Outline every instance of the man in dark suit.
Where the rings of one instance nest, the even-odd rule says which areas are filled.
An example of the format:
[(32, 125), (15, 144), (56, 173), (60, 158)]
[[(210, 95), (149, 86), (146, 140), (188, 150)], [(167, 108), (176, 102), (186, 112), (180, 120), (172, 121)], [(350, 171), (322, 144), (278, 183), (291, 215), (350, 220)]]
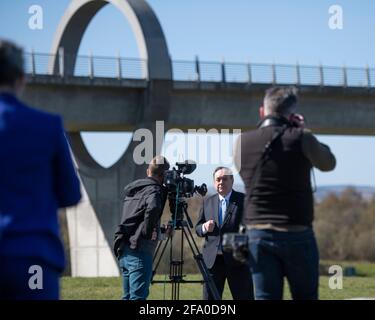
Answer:
[(0, 299), (20, 300), (59, 299), (59, 276), (65, 266), (63, 246), (60, 239), (57, 209), (75, 205), (81, 199), (80, 183), (74, 168), (61, 117), (33, 109), (23, 103), (18, 98), (25, 84), (23, 54), (22, 50), (12, 43), (0, 39), (0, 189)]
[[(221, 297), (222, 296), (226, 278), (234, 300), (240, 300), (253, 299), (253, 287), (251, 277), (248, 266), (240, 263), (234, 259), (231, 253), (223, 252), (222, 247), (222, 238), (224, 233), (234, 232), (238, 232), (239, 226), (242, 219), (244, 194), (233, 190), (232, 188), (234, 180), (233, 175), (229, 168), (223, 167), (219, 167), (214, 170), (213, 176), (215, 189), (217, 193), (205, 199), (201, 208), (199, 218), (196, 227), (196, 232), (198, 236), (205, 237), (205, 241), (202, 252), (204, 261), (211, 273), (217, 289)], [(203, 290), (203, 298), (206, 300), (213, 300), (213, 296), (205, 282)]]

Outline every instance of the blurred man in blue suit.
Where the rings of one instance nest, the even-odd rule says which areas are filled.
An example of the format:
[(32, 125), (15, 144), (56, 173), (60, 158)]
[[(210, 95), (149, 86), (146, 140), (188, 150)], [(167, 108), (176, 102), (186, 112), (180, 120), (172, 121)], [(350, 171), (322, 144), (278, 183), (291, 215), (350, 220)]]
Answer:
[(0, 39), (0, 299), (59, 299), (59, 277), (64, 267), (64, 250), (60, 239), (57, 212), (58, 208), (69, 207), (77, 204), (81, 197), (79, 180), (74, 167), (65, 135), (61, 118), (58, 116), (35, 110), (22, 103), (18, 98), (23, 89), (25, 82), (22, 50), (12, 43)]

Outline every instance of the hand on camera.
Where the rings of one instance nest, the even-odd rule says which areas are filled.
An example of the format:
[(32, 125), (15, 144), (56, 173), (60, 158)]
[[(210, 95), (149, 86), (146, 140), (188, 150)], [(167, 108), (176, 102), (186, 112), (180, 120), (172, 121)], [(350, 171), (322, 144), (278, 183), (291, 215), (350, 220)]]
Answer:
[(172, 225), (168, 225), (165, 230), (166, 236), (169, 237), (173, 236), (174, 232), (174, 229)]
[(158, 236), (158, 234), (155, 228), (154, 228), (152, 233), (151, 240), (153, 241), (157, 240)]
[(305, 126), (305, 121), (304, 117), (301, 114), (293, 113), (289, 116), (289, 121), (295, 126), (299, 128), (304, 128)]
[(209, 220), (203, 224), (206, 231), (208, 232), (212, 232), (214, 230), (215, 224), (214, 220)]

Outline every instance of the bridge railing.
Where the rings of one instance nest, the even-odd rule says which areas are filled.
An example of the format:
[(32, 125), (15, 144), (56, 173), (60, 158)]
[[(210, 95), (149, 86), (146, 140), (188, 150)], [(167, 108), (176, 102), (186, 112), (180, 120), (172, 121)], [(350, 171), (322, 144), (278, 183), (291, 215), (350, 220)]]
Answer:
[[(197, 57), (195, 61), (179, 60), (172, 60), (173, 80), (192, 81), (232, 82), (242, 83), (279, 84), (288, 84), (322, 86), (355, 87), (375, 87), (375, 69), (367, 67), (363, 68), (350, 67), (312, 66), (307, 65), (275, 64), (218, 62), (200, 61)], [(114, 78), (123, 79), (146, 79), (147, 61), (139, 58), (107, 57), (88, 55), (71, 56), (60, 52), (57, 57), (57, 74), (63, 77), (67, 75), (67, 64), (75, 61), (73, 76)], [(47, 54), (30, 52), (25, 54), (26, 73), (33, 75), (49, 75), (48, 64), (53, 55)]]
[[(144, 79), (147, 66), (147, 62), (143, 59), (135, 58), (110, 57), (86, 55), (81, 55), (75, 56), (67, 54), (64, 54), (62, 60), (61, 55), (57, 55), (57, 70), (56, 74), (63, 77), (68, 74), (67, 65), (72, 62), (74, 66), (73, 76), (80, 76), (93, 78), (96, 77), (115, 78), (122, 79)], [(55, 55), (40, 53), (35, 53), (31, 52), (25, 54), (25, 68), (27, 74), (36, 75), (46, 75), (51, 74), (49, 71), (49, 62)]]
[(310, 85), (318, 86), (367, 87), (375, 86), (375, 69), (366, 68), (347, 67), (313, 66), (305, 65), (246, 63), (236, 63), (199, 61), (189, 61), (177, 60), (173, 61), (173, 80), (207, 81), (222, 82), (254, 83)]

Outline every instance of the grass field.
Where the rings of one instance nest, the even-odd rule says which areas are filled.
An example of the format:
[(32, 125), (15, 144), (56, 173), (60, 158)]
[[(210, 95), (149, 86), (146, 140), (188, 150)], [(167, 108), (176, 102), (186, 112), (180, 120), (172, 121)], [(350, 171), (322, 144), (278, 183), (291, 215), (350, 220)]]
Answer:
[[(320, 286), (319, 291), (320, 299), (326, 300), (339, 299), (346, 299), (362, 297), (370, 297), (375, 298), (375, 263), (357, 263), (324, 261), (324, 265), (338, 264), (342, 266), (352, 266), (356, 268), (358, 276), (354, 277), (343, 277), (343, 288), (334, 290), (330, 289), (328, 284), (329, 280), (329, 276), (320, 276)], [(122, 287), (121, 278), (78, 278), (64, 277), (62, 280), (62, 299), (84, 300), (88, 299), (111, 300), (117, 300), (121, 298), (122, 292)], [(180, 299), (193, 300), (199, 300), (202, 296), (202, 285), (198, 284), (182, 284), (180, 288)], [(165, 299), (170, 301), (171, 289), (169, 284), (153, 284), (150, 289), (150, 294), (149, 299), (156, 300)], [(230, 292), (226, 285), (223, 297), (225, 299), (232, 299)], [(284, 289), (284, 299), (290, 299), (290, 296), (287, 284)], [(199, 275), (189, 275), (184, 279), (192, 279), (196, 280), (202, 277)], [(167, 276), (158, 275), (156, 280), (165, 280)]]

